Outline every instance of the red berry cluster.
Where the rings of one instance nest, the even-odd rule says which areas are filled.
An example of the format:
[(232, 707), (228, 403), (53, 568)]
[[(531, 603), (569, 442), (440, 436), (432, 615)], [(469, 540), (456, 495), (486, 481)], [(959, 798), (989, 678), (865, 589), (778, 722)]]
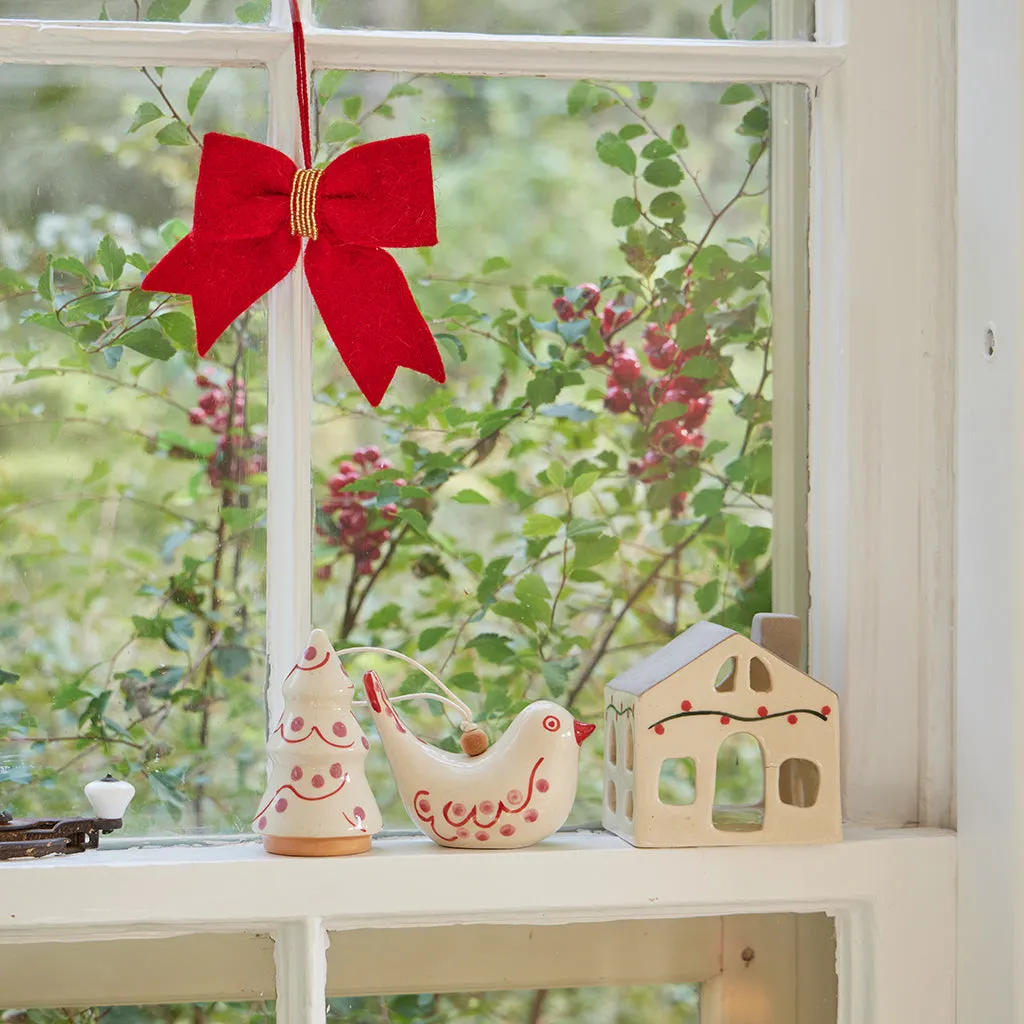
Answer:
[[(614, 336), (633, 319), (632, 309), (620, 302), (607, 303), (601, 313), (600, 334), (605, 343), (603, 352), (584, 352), (590, 365), (607, 367), (609, 371), (604, 406), (614, 414), (633, 413), (644, 426), (648, 427), (658, 408), (673, 403), (686, 409), (678, 418), (658, 422), (648, 434), (648, 449), (641, 459), (629, 462), (629, 473), (649, 482), (667, 478), (675, 465), (704, 447), (705, 437), (701, 429), (708, 417), (712, 403), (707, 381), (685, 375), (680, 371), (690, 358), (710, 352), (710, 338), (688, 349), (680, 349), (669, 333), (692, 309), (688, 306), (678, 306), (664, 324), (648, 321), (642, 331), (643, 350), (653, 374), (646, 374), (637, 352)], [(596, 315), (601, 292), (595, 284), (579, 284), (580, 301), (573, 305), (564, 295), (554, 299), (553, 308), (561, 321), (577, 320)], [(673, 496), (670, 507), (674, 515), (681, 515), (687, 498), (686, 491)]]
[[(368, 502), (375, 497), (374, 491), (356, 491), (344, 490), (347, 486), (376, 471), (392, 469), (392, 464), (381, 456), (380, 451), (375, 445), (355, 450), (351, 459), (339, 462), (337, 472), (327, 481), (331, 496), (321, 505), (322, 511), (333, 521), (336, 531), (319, 524), (316, 530), (330, 545), (341, 548), (343, 553), (351, 553), (355, 559), (355, 571), (361, 575), (371, 575), (382, 554), (382, 546), (390, 535), (390, 529), (386, 524), (396, 518), (398, 511), (397, 504), (387, 504), (378, 509), (368, 507)], [(331, 579), (333, 565), (327, 564), (316, 568), (316, 577), (321, 580)], [(396, 479), (393, 484), (400, 487), (405, 485), (406, 480)]]
[(207, 373), (199, 373), (194, 380), (202, 393), (196, 406), (189, 413), (189, 421), (194, 425), (205, 425), (218, 437), (217, 448), (208, 460), (208, 477), (214, 487), (221, 487), (225, 479), (241, 483), (250, 475), (267, 471), (265, 451), (257, 450), (258, 439), (246, 430), (246, 409), (247, 397), (245, 383), (239, 378), (230, 379), (225, 385), (219, 385)]

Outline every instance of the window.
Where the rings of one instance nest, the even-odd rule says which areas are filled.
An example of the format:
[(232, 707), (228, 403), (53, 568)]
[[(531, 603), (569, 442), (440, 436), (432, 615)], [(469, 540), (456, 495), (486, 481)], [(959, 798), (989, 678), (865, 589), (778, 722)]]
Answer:
[[(296, 281), (286, 282), (253, 312), (233, 361), (222, 339), (208, 368), (189, 363), (185, 322), (163, 319), (107, 370), (132, 386), (105, 391), (64, 365), (52, 378), (34, 374), (64, 337), (42, 321), (2, 327), (31, 348), (2, 384), (5, 577), (1, 717), (4, 801), (71, 801), (70, 772), (121, 753), (145, 769), (137, 822), (142, 831), (242, 831), (259, 783), (263, 642), (270, 655), (267, 703), (277, 717), (282, 676), (314, 617), (340, 639), (355, 627), (436, 658), (498, 723), (511, 707), (502, 687), (535, 651), (531, 686), (600, 716), (600, 677), (687, 615), (746, 616), (761, 607), (810, 608), (811, 671), (842, 691), (847, 759), (864, 768), (846, 781), (847, 818), (863, 825), (950, 824), (951, 766), (951, 571), (935, 553), (951, 550), (952, 513), (927, 498), (951, 481), (944, 360), (921, 382), (925, 343), (949, 348), (942, 262), (952, 235), (933, 211), (946, 208), (950, 106), (943, 82), (943, 1), (893, 20), (890, 4), (820, 2), (811, 43), (805, 13), (776, 3), (774, 42), (762, 38), (768, 7), (657, 4), (599, 21), (592, 6), (474, 8), (472, 26), (415, 3), (377, 5), (325, 5), (309, 39), (325, 147), (369, 137), (389, 105), (399, 127), (425, 117), (456, 155), (487, 116), (488, 144), (470, 148), (477, 172), (460, 178), (437, 150), (438, 183), (462, 203), (506, 177), (520, 207), (500, 208), (481, 245), (402, 258), (468, 400), (444, 410), (410, 380), (398, 386), (404, 416), (352, 415), (354, 403)], [(834, 915), (848, 1012), (872, 1020), (912, 1006), (929, 1021), (949, 1020), (952, 938), (953, 838), (925, 832), (908, 838), (878, 827), (827, 848), (678, 851), (671, 872), (658, 851), (632, 850), (610, 836), (568, 832), (539, 849), (486, 858), (448, 857), (411, 839), (389, 839), (388, 855), (340, 865), (270, 862), (248, 843), (108, 849), (75, 862), (5, 865), (0, 941), (45, 944), (86, 934), (112, 942), (268, 930), (277, 944), (276, 1014), (284, 1022), (323, 1018), (327, 945), (370, 925), (532, 927), (672, 919), (725, 921), (712, 943), (720, 967), (702, 977), (701, 1015), (725, 1020), (761, 947), (727, 931), (758, 911), (818, 910)], [(87, 345), (119, 318), (150, 314), (128, 290), (105, 309), (121, 255), (157, 256), (187, 214), (195, 156), (160, 97), (132, 96), (144, 64), (181, 114), (203, 69), (217, 69), (196, 102), (196, 125), (229, 124), (288, 149), (295, 129), (286, 3), (194, 4), (195, 29), (135, 17), (136, 4), (66, 2), (45, 13), (87, 24), (29, 22), (38, 5), (0, 4), (0, 89), (22, 77), (2, 117), (17, 118), (28, 100), (57, 121), (94, 92), (111, 98), (89, 140), (70, 116), (59, 157), (53, 132), (5, 178), (36, 182), (97, 155), (155, 184), (132, 224), (97, 219), (55, 224), (3, 253), (5, 316), (57, 316), (38, 289), (74, 292)], [(742, 309), (754, 308), (754, 333), (772, 323), (771, 390), (758, 390), (757, 341), (728, 367), (736, 382), (715, 406), (726, 448), (704, 458), (698, 481), (672, 458), (666, 479), (632, 479), (626, 522), (587, 412), (624, 402), (600, 366), (603, 319), (630, 315), (642, 373), (652, 368), (640, 337), (658, 304), (641, 314), (600, 279), (597, 317), (582, 258), (606, 253), (644, 216), (669, 227), (681, 201), (698, 218), (692, 171), (675, 187), (647, 137), (623, 138), (628, 112), (616, 96), (651, 118), (665, 109), (670, 147), (678, 110), (707, 109), (702, 134), (686, 129), (693, 153), (744, 124), (737, 190), (763, 136), (765, 102), (771, 111), (770, 170), (732, 207), (738, 219), (696, 274), (711, 282), (747, 258), (760, 278), (714, 305), (719, 331), (742, 333)], [(733, 522), (720, 536), (709, 527), (660, 569), (655, 594), (640, 585), (667, 550), (635, 527), (653, 513)], [(52, 508), (45, 457), (8, 471), (14, 445), (64, 454), (64, 472), (104, 500)], [(391, 556), (435, 606), (405, 608), (408, 587), (366, 591), (395, 530), (415, 541)], [(140, 640), (123, 667), (111, 669), (105, 618), (133, 596)], [(494, 530), (493, 519), (526, 538), (516, 565), (496, 545), (475, 563), (458, 531)], [(244, 418), (222, 474), (208, 418), (234, 406), (244, 379)], [(504, 412), (517, 395), (547, 430), (504, 430), (489, 451), (483, 417)], [(577, 820), (594, 821), (602, 798), (600, 750), (583, 769)], [(565, 188), (573, 138), (614, 136), (589, 154), (586, 190)], [(366, 484), (366, 522), (335, 493), (330, 483), (346, 460)], [(205, 721), (225, 743), (186, 757), (161, 746), (164, 728), (199, 741)], [(536, 179), (512, 175), (503, 159), (517, 144), (546, 158)], [(150, 589), (128, 595), (107, 577), (137, 556)], [(151, 506), (182, 492), (194, 503), (174, 531)], [(215, 617), (210, 614), (211, 551), (231, 550)], [(106, 663), (116, 700), (80, 674), (92, 666), (82, 635)], [(200, 559), (206, 620), (197, 622), (185, 558)], [(97, 472), (89, 442), (96, 434), (129, 457)], [(575, 215), (571, 231), (538, 230), (532, 216), (557, 207)], [(921, 445), (909, 459), (870, 432), (885, 426)], [(75, 615), (62, 611), (58, 565), (81, 590)], [(37, 622), (60, 621), (60, 642), (44, 653), (33, 637)], [(440, 437), (477, 451), (454, 477)], [(513, 274), (522, 251), (553, 264), (526, 281)], [(585, 350), (597, 360), (578, 384), (560, 364)], [(525, 358), (502, 332), (512, 321), (535, 332)], [(516, 447), (530, 478), (487, 468)], [(181, 4), (142, 0), (140, 12), (173, 21)], [(346, 578), (338, 554), (356, 547), (367, 572)], [(435, 35), (420, 30), (545, 33), (542, 37)], [(599, 618), (604, 628), (569, 632), (569, 613)], [(24, 273), (30, 255), (51, 250), (65, 259)], [(187, 969), (176, 993), (133, 998), (194, 1000)], [(114, 125), (149, 115), (148, 101), (159, 114), (126, 137)], [(868, 727), (883, 692), (894, 724)], [(135, 722), (149, 703), (168, 712), (164, 724)], [(643, 199), (630, 207), (631, 160), (637, 160)], [(555, 585), (528, 563), (549, 551)], [(443, 722), (423, 716), (416, 725), (443, 742)], [(799, 928), (779, 947), (799, 963)], [(484, 626), (472, 621), (482, 597), (492, 599)], [(217, 387), (203, 418), (187, 412)], [(61, 708), (44, 681), (60, 674)], [(629, 98), (599, 83), (630, 83)], [(912, 934), (921, 954), (902, 957)], [(587, 976), (550, 986), (594, 984)]]

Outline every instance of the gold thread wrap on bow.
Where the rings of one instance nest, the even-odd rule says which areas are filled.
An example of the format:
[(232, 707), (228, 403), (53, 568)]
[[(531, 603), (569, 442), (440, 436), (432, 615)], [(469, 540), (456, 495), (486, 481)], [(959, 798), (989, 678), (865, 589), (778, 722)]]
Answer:
[(291, 233), (313, 240), (317, 240), (318, 232), (316, 217), (316, 210), (318, 183), (324, 169), (297, 169), (293, 180), (290, 198), (290, 221)]

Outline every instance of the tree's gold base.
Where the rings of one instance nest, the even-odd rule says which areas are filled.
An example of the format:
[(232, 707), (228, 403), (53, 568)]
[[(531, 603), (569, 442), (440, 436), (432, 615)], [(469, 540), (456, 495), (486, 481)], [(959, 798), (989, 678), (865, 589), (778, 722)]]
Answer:
[(351, 855), (367, 852), (371, 846), (371, 839), (370, 835), (360, 836), (316, 838), (306, 837), (285, 837), (266, 835), (262, 839), (268, 853), (286, 856), (311, 857), (327, 857)]

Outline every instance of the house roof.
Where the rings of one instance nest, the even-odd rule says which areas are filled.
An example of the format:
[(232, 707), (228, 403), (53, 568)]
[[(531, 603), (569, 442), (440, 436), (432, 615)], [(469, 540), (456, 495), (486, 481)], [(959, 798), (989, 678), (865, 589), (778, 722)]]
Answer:
[(729, 628), (716, 624), (702, 621), (695, 624), (666, 645), (614, 678), (608, 685), (612, 688), (639, 695), (661, 682), (680, 668), (694, 661), (736, 633)]

